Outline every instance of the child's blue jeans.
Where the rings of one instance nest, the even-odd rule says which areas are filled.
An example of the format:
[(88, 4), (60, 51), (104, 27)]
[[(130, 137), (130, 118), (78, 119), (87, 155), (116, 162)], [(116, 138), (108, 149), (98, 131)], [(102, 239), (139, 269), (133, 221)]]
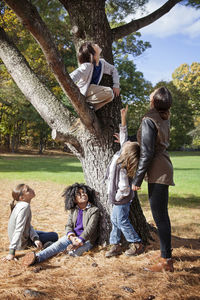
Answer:
[(110, 244), (119, 244), (121, 239), (121, 234), (122, 232), (124, 236), (127, 241), (131, 243), (141, 242), (140, 238), (134, 229), (129, 219), (130, 203), (129, 201), (129, 203), (120, 205), (114, 205), (112, 211), (111, 218), (112, 226), (112, 230), (110, 236)]
[(58, 234), (55, 232), (48, 232), (40, 231), (36, 230), (37, 235), (38, 233), (39, 239), (42, 243), (43, 245), (47, 242), (51, 241), (52, 242), (56, 242), (58, 239)]
[[(64, 251), (72, 242), (68, 239), (66, 235), (62, 237), (57, 241), (45, 249), (37, 253), (36, 255), (38, 262), (42, 262), (51, 257), (59, 253)], [(72, 255), (75, 256), (80, 256), (85, 252), (90, 250), (93, 246), (89, 241), (86, 241), (83, 245), (76, 250), (72, 252)]]

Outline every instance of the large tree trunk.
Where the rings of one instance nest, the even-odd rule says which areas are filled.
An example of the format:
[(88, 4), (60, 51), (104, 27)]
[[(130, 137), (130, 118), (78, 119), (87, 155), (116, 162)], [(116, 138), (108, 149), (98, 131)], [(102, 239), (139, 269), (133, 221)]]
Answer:
[[(74, 108), (79, 115), (83, 125), (74, 133), (69, 132), (72, 124), (73, 118), (64, 106), (47, 88), (32, 71), (23, 57), (9, 40), (4, 31), (0, 28), (0, 56), (19, 88), (53, 130), (53, 136), (61, 138), (66, 141), (73, 152), (81, 161), (85, 177), (86, 182), (98, 192), (99, 196), (99, 200), (97, 204), (101, 211), (100, 242), (108, 241), (110, 226), (110, 205), (107, 198), (106, 189), (104, 178), (108, 164), (112, 156), (117, 149), (117, 145), (113, 141), (113, 133), (118, 131), (121, 104), (120, 97), (116, 98), (96, 113), (90, 110), (84, 99), (66, 71), (63, 61), (47, 27), (39, 15), (37, 9), (33, 6), (31, 1), (25, 0), (4, 0), (15, 12), (18, 18), (31, 33), (40, 46), (52, 71), (61, 87), (72, 103)], [(169, 0), (159, 9), (152, 14), (143, 18), (131, 21), (129, 24), (120, 26), (111, 30), (105, 12), (105, 0), (60, 0), (68, 12), (71, 20), (74, 43), (77, 51), (81, 43), (87, 40), (97, 43), (103, 48), (103, 56), (108, 62), (113, 63), (112, 48), (113, 41), (137, 30), (153, 22), (170, 10), (179, 0)], [(141, 236), (144, 242), (147, 242), (149, 235), (149, 230), (138, 200), (138, 199), (132, 203), (130, 216), (136, 230)], [(110, 78), (104, 76), (102, 84), (112, 85)]]
[[(119, 131), (119, 124), (120, 120), (119, 115), (119, 111), (121, 107), (121, 102), (120, 97), (116, 97), (112, 102), (101, 109), (97, 114), (104, 128), (101, 138), (97, 139), (93, 136), (88, 137), (88, 133), (82, 134), (82, 143), (84, 150), (84, 157), (79, 157), (81, 161), (84, 173), (85, 179), (88, 185), (92, 186), (99, 194), (100, 198), (99, 204), (102, 214), (100, 242), (108, 241), (110, 229), (111, 229), (110, 216), (111, 205), (108, 201), (106, 185), (104, 179), (106, 172), (107, 166), (117, 147), (113, 141), (113, 134)], [(98, 43), (103, 50), (102, 52), (104, 59), (113, 65), (112, 44), (113, 42), (111, 29), (108, 22), (105, 12), (105, 0), (95, 1), (90, 0), (86, 1), (61, 0), (61, 1), (69, 12), (75, 46), (77, 53), (80, 46), (85, 40)], [(150, 233), (138, 199), (137, 197), (136, 200), (131, 207), (130, 217), (135, 229), (141, 236), (144, 243), (147, 243)], [(109, 78), (104, 76), (101, 85), (105, 84), (112, 87), (112, 83)]]

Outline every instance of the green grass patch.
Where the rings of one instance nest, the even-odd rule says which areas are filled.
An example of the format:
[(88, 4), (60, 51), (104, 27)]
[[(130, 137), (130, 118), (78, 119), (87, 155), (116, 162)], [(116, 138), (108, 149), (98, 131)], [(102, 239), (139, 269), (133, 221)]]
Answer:
[[(76, 182), (84, 182), (84, 178), (81, 165), (78, 159), (72, 156), (50, 156), (46, 157), (36, 156), (13, 156), (9, 155), (0, 157), (0, 179), (20, 180), (24, 181), (28, 180), (51, 181), (67, 185)], [(195, 207), (199, 207), (200, 203), (200, 152), (171, 152), (170, 154), (174, 169), (174, 176), (175, 186), (170, 188), (170, 206)], [(144, 182), (142, 186), (142, 190), (139, 192), (139, 196), (143, 205), (147, 200), (147, 184)]]
[[(178, 206), (183, 207), (200, 208), (200, 152), (170, 152), (170, 156), (174, 167), (174, 178), (175, 186), (170, 186), (169, 191), (170, 195), (169, 204), (170, 207), (174, 207)], [(146, 206), (147, 200), (147, 183), (143, 182), (141, 191), (139, 191), (139, 197), (142, 204)]]
[(51, 181), (67, 185), (72, 184), (75, 182), (84, 182), (84, 178), (81, 165), (79, 160), (74, 157), (70, 156), (54, 157), (41, 157), (33, 156), (35, 157), (14, 156), (16, 157), (9, 156), (5, 156), (0, 158), (0, 179), (22, 180), (23, 181), (29, 180), (46, 181)]

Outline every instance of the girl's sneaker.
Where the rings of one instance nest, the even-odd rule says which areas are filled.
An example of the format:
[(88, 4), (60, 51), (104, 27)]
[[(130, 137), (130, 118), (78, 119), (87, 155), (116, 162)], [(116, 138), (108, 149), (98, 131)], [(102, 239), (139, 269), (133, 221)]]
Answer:
[(139, 255), (143, 253), (145, 249), (144, 245), (141, 243), (131, 243), (129, 249), (125, 251), (125, 254), (128, 256), (134, 256)]
[(122, 252), (122, 248), (120, 244), (117, 244), (113, 245), (111, 249), (107, 252), (106, 252), (105, 256), (108, 258), (114, 256), (120, 255)]

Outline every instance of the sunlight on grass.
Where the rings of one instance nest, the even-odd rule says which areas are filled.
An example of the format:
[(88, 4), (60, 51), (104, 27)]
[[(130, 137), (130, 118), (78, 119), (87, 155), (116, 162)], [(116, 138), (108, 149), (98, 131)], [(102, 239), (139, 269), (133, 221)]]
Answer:
[[(170, 186), (169, 191), (170, 198), (169, 202), (169, 206), (172, 207), (180, 206), (181, 207), (195, 207), (200, 206), (200, 152), (171, 152), (170, 155), (174, 168), (174, 178), (175, 186)], [(139, 198), (143, 206), (147, 205), (147, 183), (143, 182), (141, 191), (139, 191)]]
[(16, 157), (9, 156), (5, 157), (1, 157), (0, 162), (0, 179), (12, 179), (25, 181), (27, 180), (48, 181), (52, 181), (58, 183), (69, 185), (75, 182), (84, 182), (84, 178), (81, 165), (79, 161), (75, 158), (70, 156), (60, 157), (24, 157), (18, 156)]
[[(53, 156), (49, 157), (33, 156), (34, 157), (26, 156), (15, 156), (10, 155), (0, 157), (0, 179), (12, 179), (25, 181), (27, 180), (50, 181), (62, 184), (71, 184), (75, 182), (84, 182), (84, 178), (81, 165), (78, 159), (72, 156)], [(172, 152), (170, 154), (174, 167), (174, 180), (176, 185), (174, 187), (170, 187), (170, 206), (194, 207), (199, 205), (200, 195), (200, 152)], [(147, 183), (143, 182), (142, 189), (139, 193), (139, 197), (144, 206), (147, 199)]]

